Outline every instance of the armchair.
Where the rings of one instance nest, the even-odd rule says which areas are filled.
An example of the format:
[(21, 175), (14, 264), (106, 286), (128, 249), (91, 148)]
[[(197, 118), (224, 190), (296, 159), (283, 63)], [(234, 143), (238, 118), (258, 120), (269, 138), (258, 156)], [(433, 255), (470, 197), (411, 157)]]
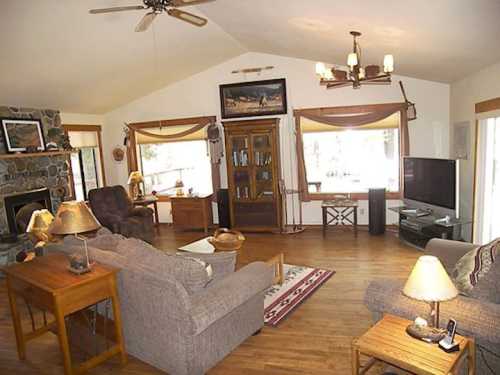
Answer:
[[(476, 374), (500, 374), (500, 331), (498, 327), (500, 323), (500, 304), (460, 295), (453, 300), (441, 304), (441, 325), (443, 329), (450, 318), (456, 319), (458, 323), (458, 333), (476, 338)], [(405, 280), (386, 280), (377, 280), (370, 283), (365, 294), (364, 303), (371, 312), (375, 320), (379, 320), (384, 313), (389, 313), (413, 320), (418, 316), (427, 317), (429, 309), (426, 303), (410, 299), (401, 293)], [(474, 244), (438, 239), (432, 239), (424, 249), (427, 254), (436, 256), (440, 259), (448, 273), (451, 274), (456, 263), (463, 255), (474, 248)]]
[(154, 234), (153, 213), (151, 209), (144, 207), (134, 207), (133, 204), (126, 191), (120, 184), (116, 186), (94, 189), (89, 192), (89, 204), (94, 214), (101, 224), (113, 232), (121, 234), (127, 237), (133, 237), (138, 238), (150, 243), (152, 242)]

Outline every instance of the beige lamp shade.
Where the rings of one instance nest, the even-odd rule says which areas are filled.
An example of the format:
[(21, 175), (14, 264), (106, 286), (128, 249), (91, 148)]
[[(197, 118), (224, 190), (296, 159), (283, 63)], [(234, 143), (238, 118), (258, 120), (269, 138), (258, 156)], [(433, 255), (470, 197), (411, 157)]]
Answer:
[(129, 176), (128, 183), (129, 185), (134, 184), (136, 184), (144, 182), (144, 179), (141, 173), (142, 172), (136, 171), (132, 171)]
[(454, 298), (458, 295), (458, 291), (438, 258), (433, 256), (421, 256), (415, 265), (403, 289), (403, 294), (414, 299), (429, 302), (438, 302), (450, 300)]
[(84, 202), (80, 201), (68, 201), (61, 204), (57, 212), (56, 216), (49, 229), (49, 233), (60, 235), (83, 233), (99, 229), (101, 226), (93, 214)]
[(48, 231), (50, 225), (54, 219), (54, 217), (51, 212), (46, 209), (38, 210), (33, 212), (26, 230), (27, 233), (46, 232)]

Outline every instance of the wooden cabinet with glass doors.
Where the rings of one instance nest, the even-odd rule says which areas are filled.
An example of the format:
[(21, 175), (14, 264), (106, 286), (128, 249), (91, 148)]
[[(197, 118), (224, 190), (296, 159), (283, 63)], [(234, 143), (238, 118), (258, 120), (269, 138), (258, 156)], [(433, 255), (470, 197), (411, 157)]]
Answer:
[(265, 119), (261, 120), (224, 122), (226, 149), (226, 155), (230, 201), (230, 214), (233, 227), (245, 231), (279, 231), (281, 227), (281, 217), (282, 207), (279, 186), (280, 175), (279, 144), (279, 119)]

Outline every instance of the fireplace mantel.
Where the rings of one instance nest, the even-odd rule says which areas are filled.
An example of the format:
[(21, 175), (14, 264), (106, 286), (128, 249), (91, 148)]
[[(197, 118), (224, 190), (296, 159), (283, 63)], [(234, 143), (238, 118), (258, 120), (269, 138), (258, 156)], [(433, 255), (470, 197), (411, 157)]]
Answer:
[(77, 151), (73, 151), (66, 150), (62, 151), (49, 151), (45, 152), (27, 153), (22, 153), (4, 154), (0, 154), (0, 160), (11, 159), (23, 158), (42, 157), (48, 157), (55, 156), (68, 155)]

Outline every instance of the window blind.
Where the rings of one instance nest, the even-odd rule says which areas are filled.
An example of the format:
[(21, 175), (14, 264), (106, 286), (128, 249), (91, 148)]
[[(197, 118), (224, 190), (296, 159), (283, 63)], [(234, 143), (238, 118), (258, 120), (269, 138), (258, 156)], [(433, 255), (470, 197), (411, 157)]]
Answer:
[[(206, 128), (202, 128), (202, 129), (182, 137), (178, 137), (171, 139), (161, 139), (153, 137), (140, 133), (136, 133), (136, 142), (138, 145), (143, 144), (158, 144), (172, 142), (186, 141), (205, 140), (206, 138)], [(160, 135), (170, 135), (174, 134), (181, 133), (192, 128), (197, 124), (187, 125), (167, 126), (160, 128), (151, 128), (143, 129), (150, 133)]]
[(98, 137), (96, 131), (69, 131), (68, 134), (70, 141), (71, 145), (75, 148), (94, 147), (98, 147)]

